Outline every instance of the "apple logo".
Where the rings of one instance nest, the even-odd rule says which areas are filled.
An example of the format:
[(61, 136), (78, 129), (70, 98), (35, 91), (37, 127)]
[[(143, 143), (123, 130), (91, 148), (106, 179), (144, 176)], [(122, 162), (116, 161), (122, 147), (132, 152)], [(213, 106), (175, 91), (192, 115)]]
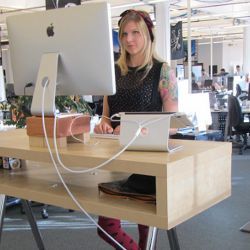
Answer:
[(54, 27), (52, 22), (50, 25), (50, 26), (47, 27), (47, 33), (48, 37), (50, 37), (54, 36)]

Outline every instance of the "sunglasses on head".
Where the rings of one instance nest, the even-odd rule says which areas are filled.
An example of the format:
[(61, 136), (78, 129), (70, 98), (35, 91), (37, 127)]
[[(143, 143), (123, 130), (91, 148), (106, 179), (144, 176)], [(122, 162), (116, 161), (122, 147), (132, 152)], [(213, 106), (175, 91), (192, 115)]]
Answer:
[(141, 17), (144, 21), (147, 26), (150, 36), (152, 43), (154, 40), (154, 36), (152, 30), (152, 29), (154, 26), (154, 25), (150, 17), (146, 12), (134, 10), (132, 9), (128, 9), (130, 10), (127, 10), (121, 13), (120, 16), (121, 17), (119, 21), (118, 20), (118, 25), (120, 28), (120, 25), (124, 18), (125, 17), (130, 14), (133, 13)]

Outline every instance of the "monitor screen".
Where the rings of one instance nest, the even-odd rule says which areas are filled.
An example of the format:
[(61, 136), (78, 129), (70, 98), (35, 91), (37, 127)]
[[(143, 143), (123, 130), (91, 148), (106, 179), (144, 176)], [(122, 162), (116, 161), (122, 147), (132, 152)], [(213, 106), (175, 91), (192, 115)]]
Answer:
[(183, 80), (185, 76), (184, 73), (184, 65), (182, 64), (177, 64), (176, 67), (176, 76), (178, 80)]
[(210, 108), (209, 97), (209, 93), (196, 93), (194, 94), (189, 94), (179, 100), (179, 112), (182, 112), (186, 113), (189, 118), (195, 126), (196, 127), (197, 127), (199, 131), (203, 131), (207, 129), (207, 126), (212, 124), (212, 120)]
[(195, 77), (195, 81), (199, 81), (197, 80), (201, 77), (202, 71), (202, 66), (200, 65), (193, 65), (192, 68), (192, 73), (193, 73)]
[(233, 89), (234, 77), (230, 76), (229, 76), (227, 80), (227, 90), (233, 91)]
[(106, 2), (87, 2), (75, 7), (54, 9), (41, 12), (11, 16), (7, 18), (7, 23), (11, 60), (13, 71), (15, 93), (23, 96), (25, 87), (29, 83), (33, 83), (33, 86), (25, 89), (26, 95), (33, 95), (35, 85), (38, 81), (38, 87), (43, 86), (45, 80), (49, 80), (49, 88), (55, 77), (56, 81), (56, 95), (111, 95), (115, 93), (115, 78), (112, 36), (111, 17), (110, 5)]
[(239, 83), (243, 81), (241, 80), (243, 80), (241, 76), (234, 76), (233, 79), (233, 95), (236, 95), (236, 91), (237, 93), (236, 88), (237, 84), (241, 84)]
[(250, 83), (248, 86), (248, 99), (250, 102)]

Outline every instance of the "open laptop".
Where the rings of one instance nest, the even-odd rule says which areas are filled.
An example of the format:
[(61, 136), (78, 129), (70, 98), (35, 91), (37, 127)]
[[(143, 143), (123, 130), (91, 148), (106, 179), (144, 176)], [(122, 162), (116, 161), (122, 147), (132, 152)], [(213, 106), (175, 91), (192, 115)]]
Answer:
[[(127, 150), (154, 151), (163, 151), (172, 152), (182, 147), (181, 143), (174, 142), (171, 140), (169, 140), (169, 131), (170, 127), (176, 128), (192, 126), (192, 124), (189, 120), (184, 113), (175, 113), (171, 114), (162, 112), (151, 112), (147, 113), (141, 112), (129, 112), (127, 113), (120, 113), (121, 119), (121, 127), (119, 141), (120, 139), (120, 145), (124, 147), (128, 146)], [(134, 137), (135, 138), (137, 130), (139, 134), (133, 142)], [(140, 125), (141, 129), (138, 131)]]

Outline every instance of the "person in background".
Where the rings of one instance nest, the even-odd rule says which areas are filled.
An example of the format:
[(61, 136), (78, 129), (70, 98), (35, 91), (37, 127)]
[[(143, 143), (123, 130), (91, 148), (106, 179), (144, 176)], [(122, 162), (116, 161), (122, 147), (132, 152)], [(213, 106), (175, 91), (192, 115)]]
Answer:
[[(115, 66), (116, 84), (116, 94), (112, 96), (104, 96), (103, 116), (100, 122), (94, 129), (95, 133), (109, 133), (120, 134), (120, 127), (119, 123), (111, 123), (108, 117), (120, 112), (140, 112), (161, 111), (176, 112), (178, 109), (178, 97), (176, 77), (173, 70), (170, 69), (169, 65), (157, 57), (155, 51), (155, 44), (154, 25), (147, 12), (142, 11), (132, 10), (127, 10), (121, 14), (121, 17), (118, 23), (119, 29), (119, 38), (121, 49), (121, 54)], [(148, 226), (142, 225), (138, 225), (139, 239), (138, 243), (122, 229), (120, 220), (106, 217), (100, 216), (98, 222), (101, 227), (112, 236), (126, 249), (145, 249), (146, 245), (148, 230)], [(125, 185), (136, 191), (150, 194), (155, 193), (155, 178), (151, 176), (132, 174), (127, 180)], [(120, 249), (117, 245), (106, 236), (102, 231), (98, 229), (98, 235), (115, 248)]]
[(248, 72), (247, 74), (246, 72), (245, 77), (242, 78), (244, 79), (240, 82), (239, 83), (241, 90), (241, 91), (249, 93), (248, 92), (250, 81), (250, 77)]
[(221, 81), (220, 82), (221, 88), (225, 87), (227, 84), (227, 78), (228, 72), (226, 72), (226, 71), (223, 67), (220, 71), (219, 76), (221, 77)]
[(222, 76), (224, 76), (228, 74), (224, 68), (221, 68), (219, 75)]
[(243, 71), (242, 73), (240, 65), (236, 65), (236, 70), (234, 74), (236, 76), (243, 76)]
[(202, 69), (201, 71), (201, 75), (198, 79), (198, 85), (200, 88), (204, 87), (205, 80), (210, 79), (209, 76), (205, 70), (206, 69)]

